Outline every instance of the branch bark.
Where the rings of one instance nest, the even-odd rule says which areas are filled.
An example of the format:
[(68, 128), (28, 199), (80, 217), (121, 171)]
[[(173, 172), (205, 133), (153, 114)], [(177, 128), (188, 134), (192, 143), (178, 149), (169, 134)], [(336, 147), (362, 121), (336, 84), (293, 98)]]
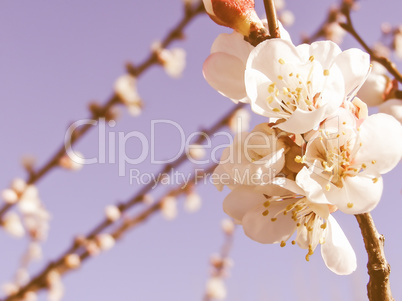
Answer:
[[(174, 41), (182, 38), (184, 34), (184, 30), (191, 21), (198, 15), (204, 12), (204, 6), (202, 0), (197, 6), (192, 9), (186, 9), (183, 18), (179, 22), (167, 35), (161, 42), (161, 47), (166, 48)], [(59, 165), (59, 161), (66, 153), (66, 148), (64, 142), (51, 158), (39, 169), (30, 173), (26, 181), (28, 185), (36, 184), (38, 182), (53, 169)], [(131, 64), (127, 64), (127, 73), (137, 77), (144, 73), (151, 66), (159, 63), (157, 54), (153, 51), (142, 63), (135, 67)], [(120, 102), (119, 97), (114, 94), (106, 101), (107, 102), (95, 111), (93, 111), (89, 119), (96, 120), (103, 117), (107, 117), (112, 107)], [(75, 131), (71, 139), (70, 146), (72, 146), (76, 143), (95, 126), (90, 124), (86, 124)], [(15, 204), (4, 203), (0, 208), (0, 225), (4, 217), (4, 216)]]
[(367, 286), (369, 301), (394, 301), (391, 291), (389, 277), (391, 269), (385, 257), (384, 246), (384, 236), (378, 233), (371, 215), (370, 213), (366, 213), (357, 215), (356, 216), (364, 241), (365, 247), (368, 254), (368, 262), (367, 267), (370, 278)]
[(264, 0), (264, 4), (268, 22), (269, 33), (271, 38), (280, 38), (280, 34), (276, 12), (275, 5), (273, 0)]

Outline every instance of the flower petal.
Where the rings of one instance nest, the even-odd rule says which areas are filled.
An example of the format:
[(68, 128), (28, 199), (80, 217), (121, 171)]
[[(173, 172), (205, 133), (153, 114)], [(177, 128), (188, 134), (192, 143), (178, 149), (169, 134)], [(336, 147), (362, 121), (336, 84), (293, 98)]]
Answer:
[(286, 63), (291, 63), (302, 64), (301, 60), (296, 48), (291, 42), (286, 41), (282, 39), (270, 39), (272, 40), (267, 40), (261, 43), (255, 48), (252, 50), (248, 59), (246, 69), (254, 69), (259, 71), (266, 75), (271, 81), (277, 80), (277, 76), (281, 74), (281, 70), (282, 66), (279, 62), (279, 59), (284, 58), (286, 59)]
[(285, 122), (281, 123), (276, 126), (277, 127), (284, 131), (293, 133), (298, 134), (302, 134), (307, 132), (317, 127), (322, 120), (323, 120), (326, 113), (326, 107), (325, 105), (313, 111), (304, 111), (297, 108), (292, 114)]
[[(337, 56), (342, 52), (338, 45), (335, 43), (331, 41), (318, 41), (311, 44), (308, 49), (308, 57), (305, 59), (309, 59), (310, 56), (314, 56), (315, 60), (319, 61), (324, 69), (329, 69), (329, 68), (334, 61)], [(298, 48), (299, 51), (299, 45), (297, 48)]]
[(329, 203), (323, 191), (323, 187), (317, 182), (312, 179), (311, 175), (314, 171), (314, 166), (313, 166), (308, 169), (304, 166), (299, 172), (296, 177), (296, 183), (305, 191), (305, 195), (308, 199), (311, 202), (317, 204), (329, 204)]
[[(285, 209), (287, 205), (291, 204), (294, 200), (287, 200), (283, 201), (273, 201), (267, 209), (262, 204), (262, 203), (256, 206), (245, 214), (242, 220), (243, 227), (245, 234), (255, 241), (266, 244), (278, 243), (282, 241), (286, 241), (294, 232), (296, 229), (296, 222), (292, 218), (291, 214), (283, 215), (285, 214), (280, 213), (276, 216), (277, 213)], [(265, 217), (262, 213), (266, 210), (270, 211)], [(271, 218), (277, 218), (277, 221), (272, 221)]]
[(370, 69), (370, 58), (368, 54), (356, 48), (346, 50), (337, 56), (334, 63), (339, 67), (342, 72), (344, 78), (345, 86), (345, 94), (348, 95), (353, 92), (353, 94), (357, 93), (358, 88), (363, 84), (369, 73)]
[(262, 204), (266, 199), (262, 192), (256, 192), (253, 188), (246, 186), (239, 186), (227, 195), (223, 203), (223, 211), (238, 222), (242, 221), (244, 215), (253, 208), (258, 205)]
[(245, 41), (243, 35), (235, 31), (230, 34), (225, 33), (218, 36), (215, 40), (211, 48), (211, 54), (217, 52), (223, 52), (230, 55), (234, 56), (238, 58), (246, 65), (247, 60), (250, 53), (254, 48), (251, 44)]
[(362, 124), (360, 128), (360, 136), (362, 145), (356, 155), (355, 159), (356, 163), (365, 163), (368, 170), (373, 170), (377, 173), (383, 174), (388, 172), (394, 168), (399, 162), (402, 156), (402, 127), (400, 123), (392, 117), (386, 114), (379, 113), (369, 116)]
[(267, 99), (269, 95), (267, 88), (272, 82), (269, 78), (267, 78), (264, 74), (257, 70), (249, 69), (251, 70), (246, 69), (245, 74), (245, 83), (247, 94), (250, 100), (251, 104), (251, 109), (257, 114), (268, 117), (280, 117), (279, 114), (272, 111), (272, 108), (280, 108), (279, 104), (275, 103), (275, 102), (269, 105)]
[(239, 101), (242, 102), (249, 102), (246, 93), (244, 81), (244, 75), (245, 65), (238, 57), (221, 52), (216, 52), (209, 56), (204, 63), (203, 68), (203, 74), (208, 83), (221, 94), (231, 99), (236, 103)]
[(343, 183), (343, 187), (339, 188), (331, 184), (331, 187), (329, 191), (324, 191), (329, 201), (336, 206), (343, 212), (349, 214), (359, 214), (368, 212), (374, 209), (380, 200), (382, 194), (383, 186), (382, 176), (378, 175), (373, 181), (373, 177), (367, 175), (363, 173), (361, 173), (353, 177), (346, 177)]
[(329, 216), (328, 221), (328, 226), (326, 232), (325, 243), (321, 247), (321, 251), (322, 257), (327, 267), (333, 272), (339, 275), (347, 275), (351, 273), (356, 270), (357, 266), (357, 262), (355, 253), (343, 231), (335, 219), (331, 216)]

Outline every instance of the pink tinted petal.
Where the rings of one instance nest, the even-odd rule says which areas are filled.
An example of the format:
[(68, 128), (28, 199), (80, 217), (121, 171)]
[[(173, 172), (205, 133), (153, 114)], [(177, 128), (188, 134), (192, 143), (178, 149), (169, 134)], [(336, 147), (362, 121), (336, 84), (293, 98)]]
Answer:
[(342, 72), (345, 84), (345, 94), (348, 95), (352, 92), (358, 92), (354, 91), (361, 86), (364, 82), (368, 75), (370, 70), (370, 58), (368, 54), (356, 48), (352, 48), (345, 51), (338, 55), (335, 60), (335, 64), (339, 67)]
[(325, 239), (325, 243), (321, 247), (321, 251), (322, 257), (327, 267), (333, 272), (339, 275), (347, 275), (351, 273), (356, 270), (357, 266), (357, 262), (355, 253), (343, 231), (335, 219), (331, 216), (329, 216)]
[[(296, 229), (296, 222), (291, 218), (291, 214), (284, 215), (281, 213), (275, 216), (278, 211), (284, 210), (286, 206), (295, 201), (290, 200), (285, 201), (279, 201), (271, 202), (270, 206), (266, 208), (261, 204), (256, 206), (245, 214), (242, 220), (242, 223), (245, 234), (255, 241), (266, 244), (278, 243), (282, 241), (286, 241), (294, 232)], [(262, 213), (268, 209), (269, 213), (266, 217)], [(276, 217), (276, 222), (270, 219)]]
[(379, 113), (369, 116), (362, 124), (360, 128), (360, 136), (362, 145), (357, 153), (355, 157), (355, 162), (359, 164), (365, 163), (369, 169), (382, 174), (386, 173), (393, 169), (398, 164), (401, 159), (402, 153), (402, 127), (400, 123), (392, 117), (386, 114)]
[(248, 57), (251, 51), (254, 47), (249, 43), (245, 41), (243, 35), (235, 31), (233, 33), (229, 34), (224, 33), (219, 35), (215, 40), (211, 48), (211, 53), (219, 52), (223, 52), (234, 56), (240, 59), (245, 65)]
[(237, 57), (220, 52), (218, 52), (210, 55), (203, 64), (203, 73), (204, 77), (210, 85), (220, 93), (236, 102), (248, 102), (244, 82), (244, 74), (245, 66), (243, 62)]

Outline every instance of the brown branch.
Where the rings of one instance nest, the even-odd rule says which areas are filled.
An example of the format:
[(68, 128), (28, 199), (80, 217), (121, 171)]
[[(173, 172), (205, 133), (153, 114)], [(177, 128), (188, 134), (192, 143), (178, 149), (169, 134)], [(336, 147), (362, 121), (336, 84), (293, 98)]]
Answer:
[[(62, 275), (72, 270), (65, 265), (65, 259), (67, 255), (74, 253), (79, 255), (82, 262), (90, 258), (91, 257), (88, 251), (79, 244), (74, 242), (72, 247), (68, 249), (54, 261), (50, 262), (38, 275), (32, 278), (30, 282), (20, 289), (17, 293), (6, 298), (2, 301), (16, 301), (22, 299), (27, 292), (35, 292), (45, 288), (48, 286), (47, 277), (51, 271), (56, 270)], [(171, 196), (179, 196), (187, 191), (180, 186), (175, 189), (170, 191), (156, 203), (143, 211), (143, 212), (131, 218), (126, 218), (122, 224), (114, 230), (111, 234), (117, 241), (129, 230), (140, 224), (154, 214), (160, 210), (164, 197)], [(188, 182), (188, 186), (197, 184), (199, 179), (209, 175), (216, 167), (216, 164), (212, 164), (209, 168), (205, 170), (203, 174), (198, 173), (194, 173), (192, 177)], [(95, 238), (90, 234), (85, 238), (88, 240)]]
[[(199, 5), (193, 9), (186, 9), (184, 16), (180, 22), (173, 28), (163, 40), (161, 46), (164, 48), (168, 47), (172, 42), (183, 37), (183, 32), (186, 27), (193, 18), (203, 12), (205, 11), (202, 0)], [(37, 183), (49, 172), (54, 168), (58, 166), (60, 160), (66, 153), (66, 148), (64, 143), (49, 160), (40, 168), (36, 171), (30, 172), (27, 180), (27, 184), (30, 185)], [(133, 67), (131, 64), (127, 66), (127, 72), (137, 77), (139, 76), (151, 66), (159, 63), (158, 58), (156, 53), (152, 52), (146, 60), (137, 67)], [(112, 107), (121, 101), (117, 95), (112, 95), (108, 101), (102, 106), (93, 111), (89, 119), (96, 120), (103, 117), (107, 117)], [(72, 136), (70, 145), (72, 146), (82, 138), (94, 125), (86, 124), (85, 125), (77, 129)], [(11, 204), (5, 203), (0, 208), (0, 225), (6, 212), (12, 208), (15, 204)]]
[(275, 5), (273, 0), (264, 0), (264, 4), (268, 22), (269, 33), (271, 38), (280, 38), (280, 34), (276, 12)]
[(351, 18), (351, 12), (349, 6), (344, 6), (342, 12), (346, 18), (346, 23), (340, 23), (340, 25), (345, 31), (349, 32), (371, 57), (371, 60), (376, 61), (383, 65), (398, 81), (398, 82), (402, 83), (402, 75), (399, 71), (396, 66), (392, 61), (385, 57), (377, 55), (367, 44), (357, 32), (354, 27)]
[(359, 224), (364, 241), (365, 247), (368, 254), (368, 262), (367, 267), (370, 278), (367, 286), (369, 301), (393, 301), (394, 299), (392, 296), (389, 279), (391, 269), (385, 257), (384, 248), (384, 236), (379, 234), (376, 228), (370, 213), (361, 214), (355, 216)]
[[(213, 275), (220, 277), (224, 276), (226, 265), (225, 266), (226, 261), (225, 260), (229, 259), (229, 255), (233, 246), (234, 233), (233, 231), (231, 232), (225, 232), (225, 235), (224, 242), (221, 248), (220, 253), (220, 262), (214, 263), (212, 263), (213, 273)], [(209, 292), (205, 292), (203, 299), (203, 301), (211, 301), (213, 298), (207, 293)]]
[[(34, 278), (16, 294), (5, 299), (2, 301), (15, 301), (22, 297), (29, 291), (34, 291), (47, 286), (46, 278), (50, 271), (51, 271), (57, 267), (62, 267), (64, 264), (64, 258), (69, 254), (78, 252), (82, 246), (75, 241), (58, 259), (48, 264), (45, 269)], [(201, 135), (196, 139), (195, 144), (201, 144), (211, 135), (221, 128), (227, 125), (229, 121), (239, 108), (242, 108), (245, 104), (242, 103), (237, 105), (232, 109), (213, 125), (208, 129), (203, 131), (206, 135)], [(134, 196), (126, 202), (118, 205), (119, 209), (123, 213), (135, 205), (141, 202), (146, 194), (150, 191), (157, 182), (154, 180), (146, 185)], [(93, 228), (86, 236), (86, 240), (92, 240), (98, 234), (99, 234), (115, 222), (106, 218)], [(183, 153), (176, 161), (171, 164), (167, 164), (162, 167), (159, 174), (167, 173), (187, 160), (187, 154)], [(123, 226), (113, 235), (118, 239), (122, 233), (136, 225), (139, 217), (131, 221), (129, 220), (123, 223)], [(160, 203), (157, 203), (148, 209), (143, 217), (145, 219), (154, 212), (158, 211), (160, 207)], [(85, 259), (89, 254), (86, 251), (80, 256)], [(179, 194), (178, 190), (174, 190), (177, 192), (171, 192), (170, 195)], [(180, 193), (187, 191), (181, 187)], [(160, 177), (154, 177), (154, 179), (158, 179)]]

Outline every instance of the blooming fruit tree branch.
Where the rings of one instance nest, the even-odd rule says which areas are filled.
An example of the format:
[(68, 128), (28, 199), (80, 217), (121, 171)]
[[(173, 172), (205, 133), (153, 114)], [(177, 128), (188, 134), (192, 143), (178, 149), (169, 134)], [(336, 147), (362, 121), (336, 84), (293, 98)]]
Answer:
[[(327, 267), (336, 274), (347, 275), (355, 271), (357, 264), (355, 253), (343, 231), (332, 215), (337, 210), (356, 216), (361, 228), (369, 258), (368, 266), (370, 278), (368, 295), (371, 300), (393, 300), (388, 280), (389, 268), (384, 255), (382, 240), (376, 230), (369, 212), (377, 206), (383, 191), (382, 174), (387, 173), (398, 164), (402, 156), (402, 140), (395, 141), (392, 137), (402, 137), (402, 126), (394, 117), (381, 113), (368, 116), (367, 105), (356, 96), (372, 69), (369, 54), (355, 48), (342, 51), (337, 44), (331, 41), (321, 41), (308, 44), (294, 45), (288, 33), (277, 24), (272, 2), (265, 1), (268, 21), (260, 21), (268, 28), (272, 38), (274, 28), (280, 31), (281, 38), (268, 39), (256, 44), (249, 44), (238, 29), (239, 25), (231, 26), (236, 32), (218, 36), (204, 65), (203, 74), (208, 83), (219, 92), (235, 102), (249, 103), (254, 113), (267, 117), (267, 122), (258, 125), (249, 133), (242, 133), (237, 136), (234, 143), (224, 151), (219, 165), (214, 172), (218, 175), (230, 174), (230, 182), (215, 185), (221, 191), (225, 185), (232, 190), (223, 202), (224, 211), (243, 227), (245, 234), (255, 241), (265, 244), (279, 244), (284, 248), (289, 241), (307, 250), (306, 261), (314, 254), (317, 247), (321, 244), (321, 255)], [(240, 7), (243, 1), (230, 1)], [(212, 4), (220, 2), (212, 0)]]

